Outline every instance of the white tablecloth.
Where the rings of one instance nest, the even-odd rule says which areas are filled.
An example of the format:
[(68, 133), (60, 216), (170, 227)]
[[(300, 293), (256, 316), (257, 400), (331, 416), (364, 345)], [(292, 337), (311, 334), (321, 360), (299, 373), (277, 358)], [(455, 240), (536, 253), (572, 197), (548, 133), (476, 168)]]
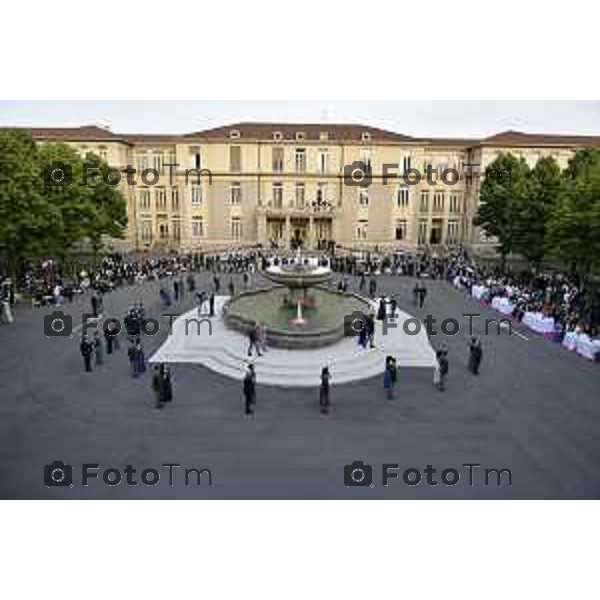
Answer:
[(472, 296), (478, 299), (480, 299), (485, 292), (486, 290), (485, 286), (479, 286), (473, 285), (472, 288), (471, 292)]
[(549, 333), (554, 332), (555, 328), (554, 319), (551, 317), (544, 317), (542, 313), (536, 313), (526, 312), (523, 317), (522, 323), (538, 333)]
[(513, 313), (515, 306), (508, 298), (496, 296), (492, 300), (491, 305), (494, 309), (503, 314), (508, 315)]
[(577, 353), (586, 358), (593, 360), (600, 352), (600, 340), (592, 340), (587, 336), (580, 336), (577, 343)]
[(600, 355), (600, 340), (592, 340), (588, 335), (570, 331), (565, 334), (562, 345), (566, 348), (572, 351), (575, 351), (582, 356), (591, 360), (595, 359), (596, 355)]

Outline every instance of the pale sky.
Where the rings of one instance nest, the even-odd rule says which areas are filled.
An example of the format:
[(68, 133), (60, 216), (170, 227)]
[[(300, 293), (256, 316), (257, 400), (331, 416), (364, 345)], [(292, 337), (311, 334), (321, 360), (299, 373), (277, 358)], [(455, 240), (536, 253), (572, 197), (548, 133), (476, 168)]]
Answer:
[(533, 133), (600, 135), (600, 101), (307, 101), (23, 101), (0, 101), (0, 126), (71, 126), (95, 124), (107, 126), (116, 133), (186, 133), (241, 121), (356, 123), (380, 127), (408, 135), (438, 137), (483, 137), (509, 129)]

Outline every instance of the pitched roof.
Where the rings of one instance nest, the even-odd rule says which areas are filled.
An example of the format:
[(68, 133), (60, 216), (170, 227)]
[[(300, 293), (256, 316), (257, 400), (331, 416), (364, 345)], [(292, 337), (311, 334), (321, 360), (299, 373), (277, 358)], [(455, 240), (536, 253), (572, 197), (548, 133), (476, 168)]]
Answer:
[(109, 130), (96, 126), (83, 126), (79, 127), (59, 128), (43, 127), (45, 128), (18, 128), (21, 129), (28, 129), (31, 133), (33, 138), (39, 140), (51, 139), (51, 140), (96, 141), (124, 141), (122, 136), (115, 134)]
[(600, 147), (600, 136), (584, 136), (545, 134), (526, 133), (512, 130), (508, 130), (481, 140), (480, 145), (485, 146), (508, 147), (529, 146), (533, 147), (538, 146), (595, 147)]
[[(324, 123), (320, 124), (292, 123), (267, 123), (243, 122), (192, 133), (182, 136), (187, 140), (205, 140), (214, 141), (230, 139), (232, 132), (238, 132), (241, 140), (256, 140), (273, 141), (276, 134), (281, 134), (283, 141), (297, 141), (297, 134), (303, 134), (306, 141), (319, 141), (360, 142), (364, 134), (369, 134), (372, 142), (418, 142), (416, 138), (388, 131), (374, 127), (355, 124), (338, 124)], [(327, 134), (325, 140), (320, 136)]]

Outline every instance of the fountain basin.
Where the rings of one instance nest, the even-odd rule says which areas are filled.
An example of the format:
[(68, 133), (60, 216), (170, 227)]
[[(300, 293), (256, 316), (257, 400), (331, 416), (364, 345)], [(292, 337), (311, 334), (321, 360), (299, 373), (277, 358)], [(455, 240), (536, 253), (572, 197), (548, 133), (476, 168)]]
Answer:
[[(228, 327), (246, 334), (251, 326), (263, 322), (267, 328), (267, 342), (269, 346), (292, 349), (306, 349), (322, 347), (335, 343), (344, 337), (344, 317), (356, 311), (365, 312), (369, 311), (369, 303), (358, 295), (340, 292), (322, 287), (313, 287), (306, 292), (306, 302), (302, 298), (303, 306), (303, 324), (294, 324), (294, 319), (298, 316), (295, 304), (298, 300), (296, 295), (292, 300), (289, 286), (284, 286), (244, 292), (230, 299), (223, 308), (223, 318)], [(286, 297), (290, 303), (285, 303)]]

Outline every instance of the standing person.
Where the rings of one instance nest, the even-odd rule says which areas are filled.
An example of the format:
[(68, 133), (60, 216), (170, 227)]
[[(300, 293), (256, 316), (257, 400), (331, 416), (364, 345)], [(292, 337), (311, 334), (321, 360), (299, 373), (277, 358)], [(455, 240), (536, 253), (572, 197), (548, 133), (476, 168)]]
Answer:
[(262, 321), (257, 327), (257, 343), (260, 350), (264, 353), (267, 351), (267, 327)]
[(244, 271), (243, 276), (243, 282), (244, 290), (247, 290), (248, 288), (249, 280), (249, 276), (247, 271)]
[(321, 383), (320, 385), (319, 398), (320, 410), (321, 414), (328, 414), (330, 405), (330, 388), (331, 376), (329, 371), (328, 366), (322, 368), (320, 379)]
[(91, 298), (91, 305), (93, 317), (98, 317), (98, 313), (99, 301), (98, 297), (94, 293)]
[(137, 347), (136, 341), (132, 340), (128, 349), (128, 356), (130, 367), (130, 373), (133, 378), (138, 377), (138, 370)]
[(425, 285), (421, 284), (419, 292), (419, 308), (423, 308), (427, 294), (427, 289)]
[(232, 278), (230, 277), (228, 284), (229, 295), (232, 297), (234, 296), (235, 288), (234, 283)]
[(136, 355), (137, 370), (138, 374), (146, 373), (146, 368), (145, 355), (142, 344), (139, 337), (136, 342), (136, 352), (135, 357)]
[(365, 291), (364, 290), (366, 285), (366, 278), (364, 273), (361, 273), (359, 286), (359, 290), (361, 293)]
[(397, 305), (397, 300), (395, 296), (392, 296), (391, 300), (390, 301), (390, 309), (391, 315), (394, 319), (396, 315)]
[(358, 344), (364, 349), (366, 349), (368, 341), (368, 329), (366, 320), (366, 316), (365, 318), (361, 323), (362, 326), (359, 331), (358, 338)]
[(417, 306), (419, 302), (420, 290), (420, 286), (418, 281), (417, 281), (412, 291), (413, 295), (413, 302), (415, 306)]
[(386, 314), (386, 300), (383, 296), (381, 298), (378, 305), (377, 316), (377, 320), (381, 320), (382, 322), (385, 318)]
[(213, 281), (215, 294), (219, 294), (220, 292), (220, 279), (216, 273), (215, 273), (213, 277)]
[(92, 371), (91, 357), (94, 350), (94, 347), (92, 343), (89, 339), (87, 335), (84, 335), (80, 344), (80, 352), (84, 360), (84, 368), (87, 373)]
[(437, 381), (436, 386), (438, 390), (443, 391), (445, 390), (445, 383), (447, 375), (449, 370), (449, 366), (448, 355), (447, 350), (443, 349), (437, 351), (438, 370), (437, 368)]
[(179, 283), (178, 281), (174, 281), (173, 285), (174, 295), (174, 299), (176, 303), (179, 299), (180, 292)]
[(257, 328), (255, 324), (251, 324), (248, 329), (248, 338), (249, 342), (248, 351), (248, 356), (252, 356), (253, 350), (255, 349), (258, 356), (260, 357), (262, 354), (257, 342)]
[(372, 275), (369, 282), (369, 294), (372, 299), (375, 295), (377, 290), (377, 284), (376, 279), (374, 275)]
[(211, 292), (209, 299), (209, 316), (214, 318), (215, 314), (215, 294)]
[(243, 382), (243, 392), (245, 400), (245, 414), (254, 416), (256, 400), (255, 378), (254, 365), (249, 364)]
[(468, 370), (475, 375), (478, 375), (483, 352), (482, 351), (482, 344), (480, 339), (475, 336), (473, 336), (470, 341), (469, 346), (469, 353)]
[(115, 336), (116, 337), (114, 333), (112, 333), (107, 329), (109, 328), (104, 328), (104, 332), (103, 332), (105, 340), (106, 346), (106, 351), (107, 355), (111, 355), (113, 351), (113, 345)]
[(100, 365), (103, 364), (104, 350), (101, 336), (99, 331), (95, 331), (94, 336), (93, 344), (94, 344), (95, 353), (96, 365)]
[(158, 409), (162, 409), (164, 404), (163, 399), (163, 378), (162, 374), (163, 366), (162, 364), (160, 365), (156, 365), (153, 370), (152, 381), (152, 388), (155, 394), (156, 399), (156, 403), (155, 407)]
[(387, 356), (386, 358), (384, 376), (384, 388), (387, 393), (387, 398), (390, 400), (394, 398), (394, 392), (397, 380), (397, 366), (396, 359), (392, 356)]
[(366, 323), (367, 335), (369, 343), (370, 348), (375, 348), (375, 320), (374, 315), (371, 313), (366, 316)]
[(162, 388), (163, 392), (163, 403), (172, 402), (173, 400), (172, 377), (172, 372), (169, 367), (165, 367), (163, 364)]

